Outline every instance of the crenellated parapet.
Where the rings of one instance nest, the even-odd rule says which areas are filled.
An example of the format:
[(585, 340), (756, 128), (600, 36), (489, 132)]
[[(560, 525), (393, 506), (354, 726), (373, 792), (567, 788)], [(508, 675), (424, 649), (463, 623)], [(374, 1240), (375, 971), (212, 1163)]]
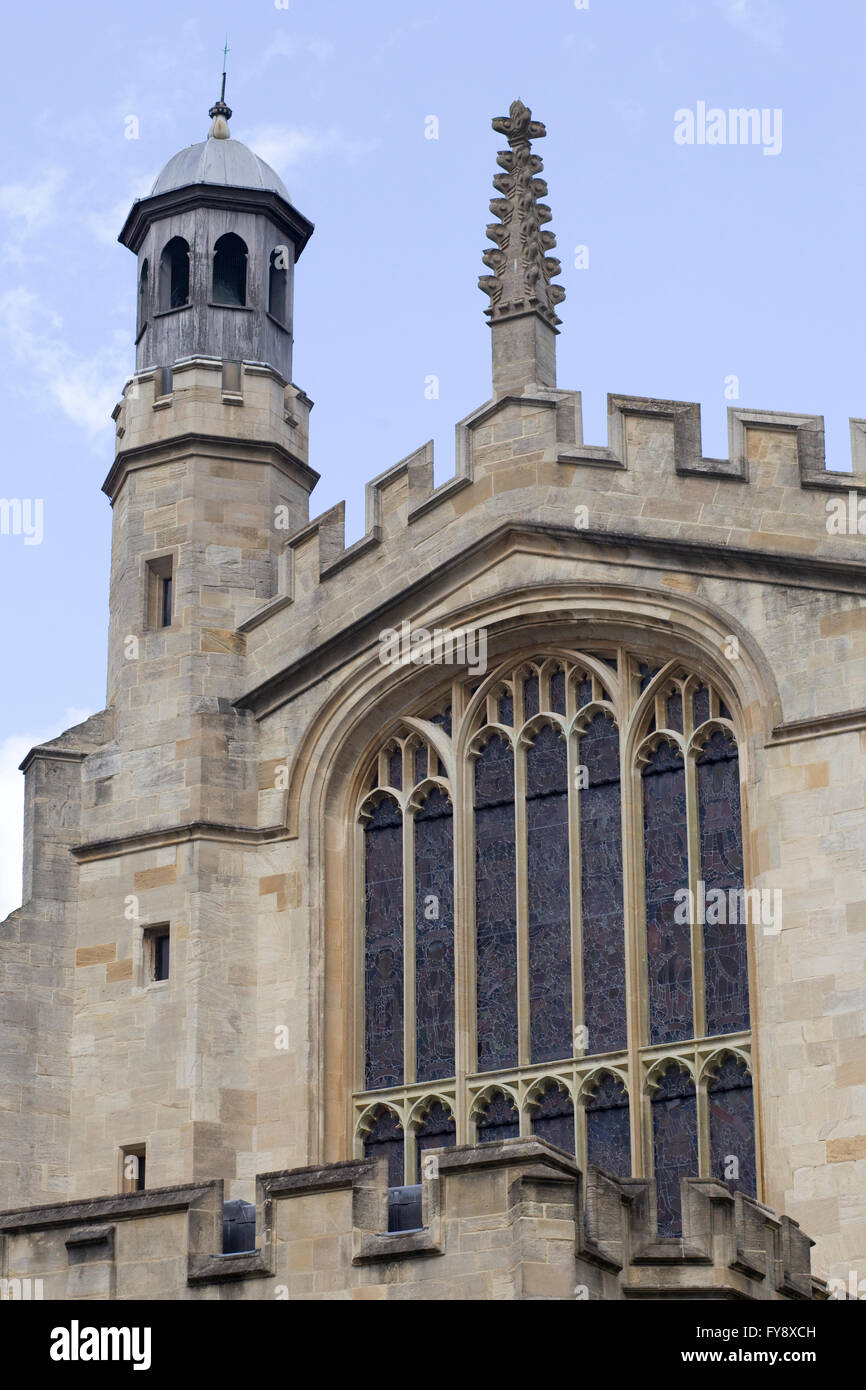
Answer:
[(659, 1239), (655, 1222), (655, 1184), (648, 1179), (616, 1179), (590, 1167), (586, 1182), (571, 1156), (543, 1141), (534, 1138), (428, 1151), (437, 1161), (421, 1185), (422, 1226), (414, 1231), (388, 1232), (387, 1162), (365, 1159), (263, 1174), (256, 1181), (256, 1250), (222, 1255), (223, 1183), (205, 1182), (0, 1213), (0, 1250), (7, 1279), (39, 1279), (45, 1299), (199, 1298), (274, 1299), (356, 1298), (617, 1300), (686, 1298), (797, 1301), (826, 1298), (826, 1288), (810, 1271), (810, 1240), (795, 1223), (712, 1180), (683, 1179), (684, 1223), (682, 1238)]

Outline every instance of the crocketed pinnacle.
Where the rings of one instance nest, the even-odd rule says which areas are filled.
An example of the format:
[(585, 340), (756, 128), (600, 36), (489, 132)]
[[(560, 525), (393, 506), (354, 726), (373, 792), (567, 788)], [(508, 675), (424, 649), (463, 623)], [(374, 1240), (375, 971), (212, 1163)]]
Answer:
[(546, 254), (557, 244), (554, 234), (541, 226), (551, 220), (550, 208), (537, 200), (547, 195), (547, 182), (538, 176), (543, 167), (543, 159), (531, 152), (531, 141), (546, 136), (546, 129), (542, 123), (532, 120), (531, 112), (519, 99), (511, 104), (508, 117), (493, 118), (493, 129), (506, 136), (510, 149), (497, 154), (497, 163), (507, 172), (494, 176), (493, 185), (502, 196), (491, 200), (490, 211), (501, 220), (487, 225), (486, 234), (496, 247), (484, 251), (483, 262), (494, 273), (479, 277), (479, 286), (491, 299), (486, 313), (492, 321), (534, 311), (553, 327), (560, 323), (554, 307), (565, 299), (565, 289), (551, 283), (552, 277), (561, 273), (560, 261)]

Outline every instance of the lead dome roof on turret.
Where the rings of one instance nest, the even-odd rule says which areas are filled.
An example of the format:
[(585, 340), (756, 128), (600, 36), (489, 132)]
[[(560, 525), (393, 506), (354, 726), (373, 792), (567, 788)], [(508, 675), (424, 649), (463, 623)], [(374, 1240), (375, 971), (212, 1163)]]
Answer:
[(247, 146), (236, 139), (216, 139), (210, 136), (206, 140), (183, 149), (170, 158), (157, 177), (150, 192), (151, 197), (179, 188), (201, 183), (243, 188), (261, 189), (275, 192), (290, 203), (290, 196), (283, 182), (273, 169)]

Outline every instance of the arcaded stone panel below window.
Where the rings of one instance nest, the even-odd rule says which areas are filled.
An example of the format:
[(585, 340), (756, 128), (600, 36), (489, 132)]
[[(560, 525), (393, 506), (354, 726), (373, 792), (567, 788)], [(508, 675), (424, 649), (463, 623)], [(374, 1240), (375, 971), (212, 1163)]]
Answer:
[(386, 1111), (378, 1116), (374, 1127), (365, 1138), (364, 1147), (366, 1157), (371, 1158), (386, 1157), (388, 1164), (388, 1187), (395, 1187), (404, 1185), (404, 1134), (398, 1120), (392, 1112)]
[(575, 1152), (574, 1127), (574, 1107), (569, 1095), (554, 1084), (544, 1093), (532, 1118), (532, 1134), (543, 1139), (572, 1154)]
[(476, 973), (478, 1070), (487, 1071), (518, 1064), (516, 911), (516, 865), (514, 807), (514, 770), (511, 746), (495, 736), (485, 746), (475, 765)]
[(595, 1093), (586, 1104), (587, 1145), (588, 1161), (613, 1177), (627, 1177), (631, 1175), (629, 1100), (624, 1085), (612, 1076), (606, 1075), (601, 1078)]
[(727, 1056), (708, 1088), (710, 1129), (711, 1175), (726, 1183), (732, 1191), (739, 1190), (751, 1196), (756, 1196), (756, 1166), (752, 1080), (744, 1063), (736, 1058)]
[(402, 817), (396, 802), (387, 796), (377, 804), (365, 829), (365, 1023), (366, 1041), (365, 1086), (370, 1089), (398, 1084), (403, 1081), (403, 910)]
[(454, 1076), (454, 972), (453, 815), (451, 803), (446, 794), (438, 789), (430, 793), (415, 820), (415, 883), (416, 903), (415, 926), (416, 960), (416, 1078), (423, 1081)]
[[(709, 1036), (748, 1029), (749, 1023), (748, 973), (745, 911), (742, 891), (744, 886), (738, 755), (736, 746), (727, 735), (717, 730), (707, 742), (697, 762), (697, 780), (700, 830), (701, 871), (707, 902), (704, 941), (706, 1030)], [(724, 906), (709, 896), (717, 891), (724, 893)]]
[(590, 723), (579, 741), (579, 763), (586, 768), (587, 786), (580, 791), (581, 905), (584, 990), (584, 1022), (587, 1030), (586, 1049), (589, 1054), (618, 1050), (626, 1046), (626, 1003), (619, 739), (617, 729), (612, 720), (600, 713)]
[(441, 1103), (436, 1102), (430, 1108), (422, 1123), (416, 1131), (417, 1169), (417, 1182), (422, 1180), (422, 1155), (427, 1150), (454, 1146), (456, 1142), (456, 1128), (453, 1116)]
[(663, 1076), (652, 1098), (652, 1113), (655, 1173), (657, 1186), (659, 1234), (663, 1237), (680, 1236), (682, 1232), (680, 1178), (699, 1176), (696, 1096), (691, 1077), (673, 1065)]
[(654, 750), (643, 773), (644, 834), (650, 1042), (654, 1044), (683, 1040), (693, 1035), (691, 948), (691, 931), (687, 913), (677, 912), (676, 891), (688, 888), (688, 858), (685, 777), (682, 759), (670, 745), (662, 744)]
[(527, 838), (530, 1029), (531, 1062), (535, 1063), (567, 1058), (573, 1056), (573, 1035), (571, 985), (571, 951), (567, 745), (557, 729), (547, 724), (538, 731), (526, 754), (527, 797), (526, 810)]

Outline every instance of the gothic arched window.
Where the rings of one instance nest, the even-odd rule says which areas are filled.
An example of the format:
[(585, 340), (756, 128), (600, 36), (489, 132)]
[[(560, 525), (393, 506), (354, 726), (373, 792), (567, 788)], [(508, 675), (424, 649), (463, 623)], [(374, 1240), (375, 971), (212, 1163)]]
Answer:
[(159, 311), (164, 311), (185, 306), (189, 301), (190, 266), (189, 245), (185, 239), (179, 236), (170, 239), (163, 249), (160, 258), (159, 281)]
[(428, 1150), (454, 1146), (456, 1142), (456, 1128), (453, 1114), (439, 1101), (434, 1101), (423, 1113), (420, 1121), (415, 1128), (415, 1135), (417, 1162), (417, 1174), (416, 1181), (420, 1182), (423, 1175), (423, 1155)]
[(521, 654), (480, 679), (465, 674), (449, 682), (436, 705), (406, 711), (365, 765), (358, 807), (359, 969), (356, 996), (356, 1117), (369, 1116), (370, 1090), (381, 1093), (409, 1131), (408, 1167), (428, 1144), (418, 1116), (430, 1081), (447, 1118), (449, 1142), (470, 1143), (537, 1133), (616, 1176), (656, 1176), (662, 1235), (680, 1229), (679, 1177), (713, 1175), (745, 1192), (758, 1192), (752, 1097), (748, 966), (750, 898), (744, 876), (741, 774), (733, 694), (674, 656), (667, 660), (610, 646), (597, 650)]
[(237, 234), (229, 232), (219, 237), (214, 246), (213, 267), (212, 299), (215, 304), (226, 306), (241, 307), (246, 306), (247, 247), (245, 243)]
[(402, 1186), (404, 1179), (404, 1132), (398, 1116), (395, 1112), (387, 1108), (381, 1108), (376, 1115), (371, 1118), (370, 1126), (364, 1134), (364, 1151), (366, 1157), (375, 1159), (384, 1157), (388, 1164), (388, 1186), (393, 1187)]

